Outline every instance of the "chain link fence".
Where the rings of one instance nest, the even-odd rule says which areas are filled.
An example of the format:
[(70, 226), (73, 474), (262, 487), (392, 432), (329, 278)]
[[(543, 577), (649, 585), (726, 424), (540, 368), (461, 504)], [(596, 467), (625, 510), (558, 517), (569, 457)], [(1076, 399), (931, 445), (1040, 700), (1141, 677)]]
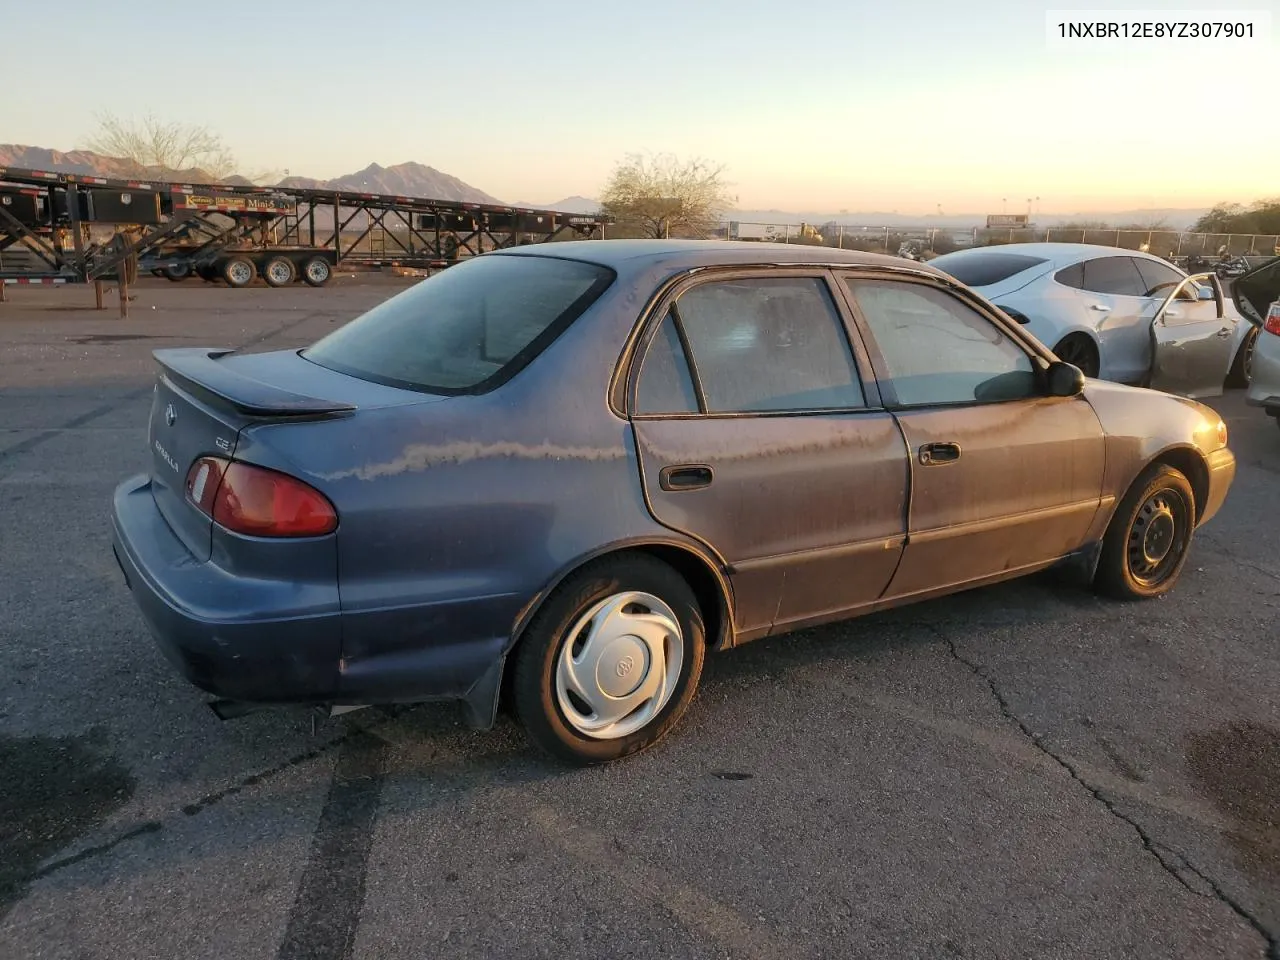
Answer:
[(896, 254), (908, 241), (923, 251), (941, 254), (965, 247), (1030, 242), (1081, 243), (1146, 251), (1163, 257), (1216, 256), (1224, 247), (1230, 255), (1268, 257), (1280, 254), (1280, 235), (1194, 233), (1184, 231), (1070, 227), (1027, 230), (1009, 229), (864, 226), (832, 223), (819, 224), (801, 223), (779, 224), (724, 220), (709, 234), (722, 239), (796, 243)]

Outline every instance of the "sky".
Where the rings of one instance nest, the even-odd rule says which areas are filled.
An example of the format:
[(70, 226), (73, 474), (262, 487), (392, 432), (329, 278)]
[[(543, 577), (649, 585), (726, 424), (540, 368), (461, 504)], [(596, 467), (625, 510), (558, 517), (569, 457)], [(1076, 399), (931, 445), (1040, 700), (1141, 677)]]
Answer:
[[(221, 136), (246, 170), (280, 169), (320, 179), (412, 159), (448, 173), (508, 202), (550, 203), (570, 195), (597, 196), (614, 165), (632, 152), (661, 152), (723, 164), (741, 209), (971, 213), (1026, 212), (1028, 197), (1044, 212), (1200, 206), (1280, 195), (1280, 126), (1274, 90), (1280, 52), (1278, 0), (1245, 0), (1234, 7), (1272, 15), (1271, 35), (1244, 44), (1120, 42), (1107, 49), (1047, 41), (1046, 11), (1057, 8), (1125, 11), (1136, 4), (962, 0), (478, 0), (472, 3), (229, 0), (183, 15), (184, 3), (141, 3), (62, 2), (55, 23), (36, 4), (0, 0), (5, 35), (29, 41), (3, 44), (10, 80), (0, 104), (0, 141), (68, 150), (83, 147), (103, 112), (203, 124)], [(1161, 0), (1165, 20), (1180, 10), (1214, 11), (1214, 1)]]

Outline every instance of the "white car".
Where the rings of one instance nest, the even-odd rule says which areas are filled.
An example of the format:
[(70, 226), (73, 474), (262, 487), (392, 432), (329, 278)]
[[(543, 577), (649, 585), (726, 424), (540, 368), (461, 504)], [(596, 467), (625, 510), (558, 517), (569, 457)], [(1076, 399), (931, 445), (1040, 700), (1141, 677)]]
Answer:
[(1243, 275), (1233, 286), (1233, 296), (1242, 313), (1262, 328), (1254, 352), (1252, 377), (1246, 399), (1250, 405), (1262, 407), (1266, 413), (1280, 421), (1280, 256)]
[[(1147, 384), (1191, 397), (1220, 396), (1224, 387), (1247, 385), (1257, 327), (1245, 320), (1215, 281), (1189, 282), (1187, 273), (1155, 256), (1134, 250), (1072, 243), (1023, 243), (971, 248), (936, 257), (930, 263), (981, 294), (1019, 322), (1063, 360), (1080, 368), (1087, 376), (1132, 384)], [(1153, 355), (1152, 343), (1164, 345)]]

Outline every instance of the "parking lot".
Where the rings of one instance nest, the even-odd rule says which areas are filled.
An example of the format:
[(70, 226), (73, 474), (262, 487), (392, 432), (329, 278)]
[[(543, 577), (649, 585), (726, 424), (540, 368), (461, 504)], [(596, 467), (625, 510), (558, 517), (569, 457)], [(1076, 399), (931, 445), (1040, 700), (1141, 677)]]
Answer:
[(540, 758), (508, 718), (489, 733), (468, 731), (453, 705), (422, 705), (319, 720), (308, 710), (269, 711), (222, 723), (158, 653), (131, 601), (109, 547), (109, 494), (120, 479), (143, 468), (154, 349), (188, 344), (267, 350), (303, 345), (413, 281), (342, 275), (329, 288), (247, 289), (141, 280), (128, 320), (94, 307), (86, 287), (10, 290), (0, 318), (0, 958), (425, 958), (429, 957), (1280, 958), (1280, 430), (1234, 391), (1211, 402), (1227, 420), (1240, 471), (1222, 514), (1198, 534), (1182, 583), (1166, 600), (1113, 604), (1049, 575), (743, 647), (708, 660), (701, 691), (681, 726), (653, 751), (605, 769), (568, 770)]

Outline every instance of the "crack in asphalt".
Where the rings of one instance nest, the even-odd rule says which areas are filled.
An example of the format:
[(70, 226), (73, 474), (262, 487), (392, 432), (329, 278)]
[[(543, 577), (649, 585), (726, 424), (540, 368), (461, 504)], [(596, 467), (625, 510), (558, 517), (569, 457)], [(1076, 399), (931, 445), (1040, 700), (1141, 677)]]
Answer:
[[(1229, 908), (1261, 937), (1266, 945), (1268, 960), (1280, 960), (1280, 937), (1274, 934), (1248, 909), (1233, 898), (1211, 877), (1190, 862), (1187, 857), (1157, 842), (1139, 822), (1123, 812), (1098, 788), (1089, 783), (1069, 760), (1059, 754), (1015, 712), (990, 673), (979, 664), (963, 655), (953, 638), (932, 627), (932, 632), (947, 645), (952, 657), (985, 683), (1004, 717), (1016, 726), (1035, 747), (1061, 767), (1114, 817), (1131, 827), (1139, 838), (1144, 849), (1151, 854), (1164, 870), (1193, 895), (1211, 899), (1215, 898)], [(1184, 876), (1183, 871), (1191, 875), (1208, 889), (1208, 893), (1198, 889)]]

